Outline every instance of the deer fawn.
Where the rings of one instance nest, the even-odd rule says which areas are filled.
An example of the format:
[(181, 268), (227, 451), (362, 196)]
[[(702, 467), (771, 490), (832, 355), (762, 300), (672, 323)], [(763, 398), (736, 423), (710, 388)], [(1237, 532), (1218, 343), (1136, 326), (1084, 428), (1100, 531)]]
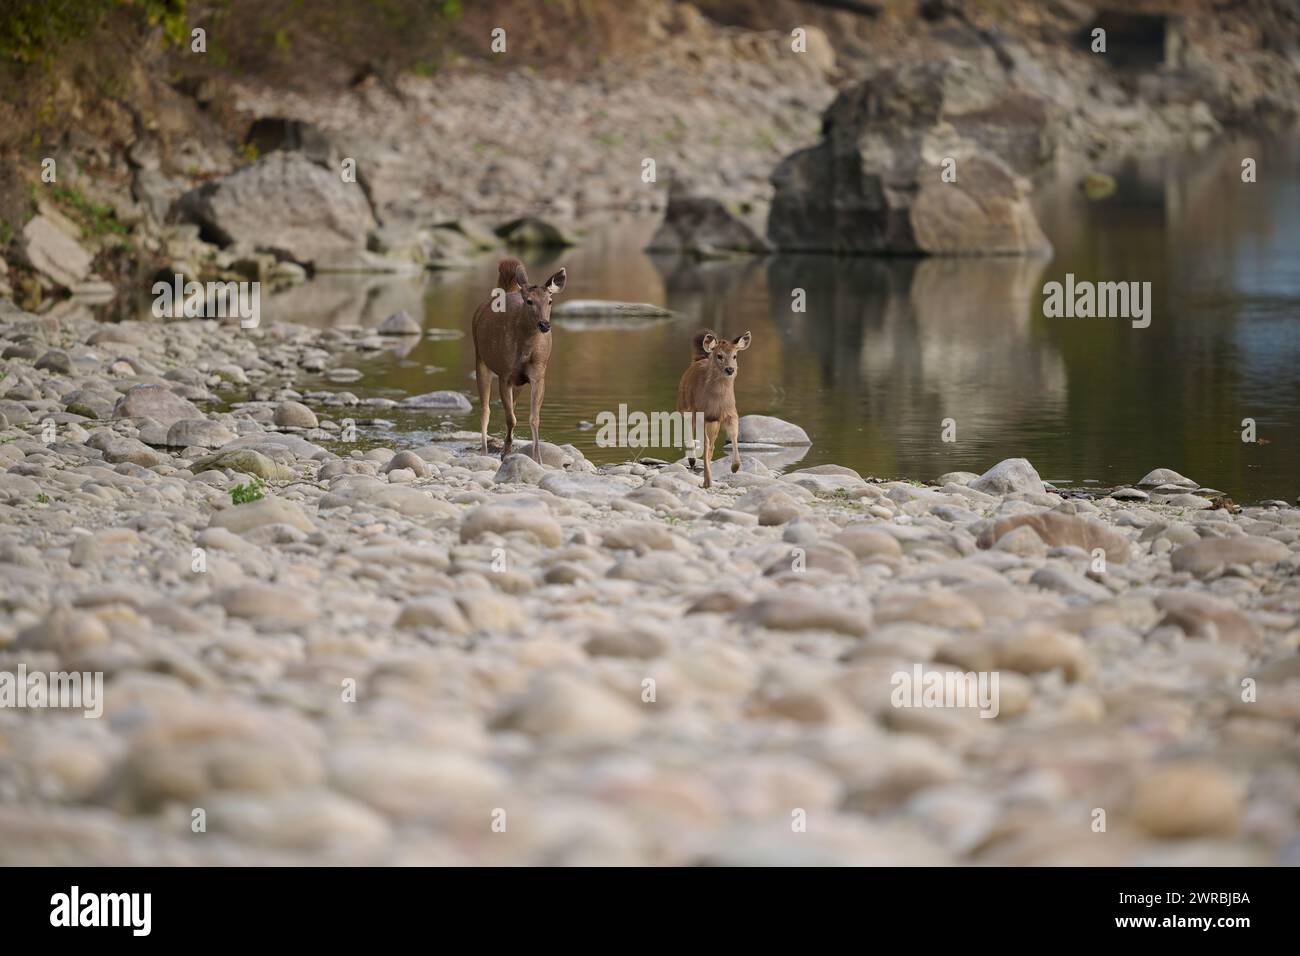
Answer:
[(530, 423), (534, 460), (541, 462), (539, 431), (540, 412), (543, 400), (547, 367), (552, 345), (550, 315), (552, 296), (560, 292), (566, 284), (566, 272), (563, 267), (549, 277), (543, 285), (530, 285), (523, 265), (518, 259), (506, 258), (499, 263), (498, 289), (489, 300), (478, 307), (473, 317), (472, 327), (476, 364), (476, 380), (481, 406), (482, 452), (487, 454), (487, 429), (490, 411), (490, 387), (492, 374), (498, 375), (500, 396), (506, 420), (506, 434), (502, 455), (503, 459), (511, 452), (515, 424), (515, 388), (530, 384)]
[[(750, 346), (752, 337), (749, 331), (729, 342), (706, 329), (694, 336), (691, 363), (680, 380), (676, 411), (702, 414), (704, 422), (704, 489), (712, 486), (711, 467), (714, 444), (721, 425), (725, 424), (732, 447), (731, 472), (739, 471), (741, 462), (738, 444), (738, 417), (734, 391), (738, 354)], [(694, 469), (696, 459), (688, 454), (689, 468)]]

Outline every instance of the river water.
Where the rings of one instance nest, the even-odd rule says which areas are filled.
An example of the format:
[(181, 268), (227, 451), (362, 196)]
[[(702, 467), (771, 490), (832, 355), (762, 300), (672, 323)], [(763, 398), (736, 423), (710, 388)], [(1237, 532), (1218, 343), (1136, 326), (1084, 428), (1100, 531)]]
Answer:
[[(628, 460), (632, 451), (598, 446), (594, 423), (602, 412), (671, 410), (694, 330), (706, 326), (730, 335), (753, 331), (753, 347), (742, 356), (736, 390), (740, 412), (776, 415), (805, 427), (813, 441), (799, 466), (835, 462), (871, 475), (926, 480), (952, 470), (981, 471), (1005, 457), (1026, 456), (1046, 479), (1081, 488), (1134, 483), (1153, 467), (1168, 467), (1243, 501), (1297, 497), (1300, 341), (1300, 141), (1242, 140), (1195, 155), (1131, 160), (1118, 171), (1114, 195), (1089, 202), (1071, 182), (1038, 190), (1039, 218), (1056, 251), (1049, 259), (913, 260), (788, 256), (695, 263), (642, 253), (654, 220), (616, 218), (592, 230), (580, 247), (524, 257), (534, 282), (562, 264), (570, 277), (562, 299), (602, 298), (662, 304), (680, 315), (673, 319), (583, 327), (557, 320), (543, 415), (543, 436), (558, 443), (572, 442), (596, 462)], [(412, 340), (398, 350), (344, 357), (364, 373), (361, 381), (339, 386), (360, 396), (394, 397), (451, 387), (474, 397), (470, 315), (496, 282), (495, 256), (472, 269), (407, 278), (324, 277), (262, 301), (263, 320), (372, 325), (405, 307), (431, 328), (462, 330), (464, 337)], [(1144, 329), (1123, 318), (1051, 318), (1044, 316), (1044, 285), (1069, 273), (1078, 281), (1150, 282), (1151, 322)], [(399, 433), (368, 436), (405, 445), (423, 443), (448, 415), (384, 412)], [(1244, 157), (1256, 160), (1257, 182), (1241, 182)], [(452, 419), (457, 427), (477, 430), (478, 410)], [(494, 389), (492, 430), (501, 435), (502, 417)], [(1243, 442), (1244, 419), (1252, 419), (1258, 442)], [(676, 459), (668, 449), (647, 449), (646, 455)], [(804, 290), (805, 310), (795, 309), (798, 289)]]

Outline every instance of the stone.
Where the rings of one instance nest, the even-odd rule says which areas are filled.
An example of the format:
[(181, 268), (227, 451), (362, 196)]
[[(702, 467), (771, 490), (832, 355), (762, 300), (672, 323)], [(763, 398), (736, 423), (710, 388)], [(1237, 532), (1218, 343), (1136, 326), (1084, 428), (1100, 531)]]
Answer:
[(221, 423), (205, 419), (189, 419), (175, 422), (168, 428), (166, 444), (170, 447), (199, 447), (212, 449), (221, 447), (238, 437), (231, 430)]
[(677, 537), (665, 526), (644, 521), (630, 521), (621, 524), (605, 532), (602, 538), (602, 543), (605, 548), (633, 550), (640, 552), (655, 550), (672, 550), (676, 547)]
[(277, 463), (262, 453), (249, 448), (219, 451), (215, 454), (198, 459), (192, 463), (191, 468), (196, 474), (208, 469), (224, 469), (268, 480), (291, 480), (294, 476), (292, 469)]
[(317, 527), (295, 502), (269, 496), (258, 500), (230, 506), (213, 513), (208, 524), (208, 528), (223, 528), (240, 535), (271, 525), (286, 525), (308, 533), (315, 531)]
[(560, 527), (543, 508), (514, 507), (497, 504), (486, 504), (472, 509), (465, 514), (460, 527), (460, 539), (465, 542), (473, 541), (487, 533), (503, 535), (513, 532), (522, 532), (532, 535), (542, 546), (555, 547), (563, 541)]
[(778, 491), (765, 497), (759, 507), (758, 514), (758, 523), (762, 526), (777, 526), (786, 524), (804, 514), (806, 509), (787, 494)]
[(279, 404), (275, 411), (273, 421), (276, 426), (284, 428), (297, 428), (310, 429), (317, 428), (319, 424), (317, 416), (310, 408), (298, 402), (288, 401)]
[(1012, 458), (998, 463), (973, 481), (969, 482), (968, 487), (978, 491), (993, 495), (1004, 495), (1020, 492), (1043, 494), (1046, 489), (1038, 473), (1025, 458)]
[(1154, 767), (1141, 773), (1134, 786), (1130, 811), (1134, 822), (1149, 834), (1162, 839), (1185, 839), (1203, 837), (1226, 837), (1234, 835), (1240, 827), (1244, 808), (1244, 792), (1239, 783), (1222, 768), (1209, 763), (1189, 761)]
[(738, 440), (743, 444), (764, 444), (798, 446), (805, 446), (813, 444), (806, 432), (799, 426), (774, 417), (761, 415), (742, 415), (739, 420)]
[(867, 525), (851, 525), (836, 535), (833, 542), (848, 549), (861, 561), (883, 560), (890, 561), (901, 559), (903, 552), (898, 539), (887, 533)]
[(400, 470), (409, 470), (418, 478), (428, 477), (429, 467), (423, 458), (408, 449), (398, 452), (384, 464), (380, 471), (387, 474)]
[(984, 626), (984, 617), (978, 606), (957, 594), (943, 590), (930, 590), (916, 593), (887, 593), (878, 597), (874, 605), (874, 619), (877, 626), (901, 621), (944, 628), (967, 629), (978, 629)]
[(249, 166), (203, 184), (180, 197), (174, 208), (181, 220), (196, 223), (222, 247), (233, 244), (284, 253), (302, 264), (334, 251), (364, 251), (367, 235), (377, 224), (363, 190), (344, 181), (336, 169), (328, 169), (295, 152), (275, 151)]
[(1162, 486), (1176, 486), (1191, 489), (1198, 488), (1198, 483), (1170, 469), (1159, 468), (1150, 472), (1136, 484), (1138, 488), (1154, 488)]
[(1288, 558), (1292, 552), (1286, 545), (1275, 539), (1246, 535), (1228, 537), (1206, 538), (1177, 548), (1170, 556), (1173, 571), (1186, 571), (1201, 577), (1221, 567), (1232, 565), (1273, 564)]
[(993, 547), (997, 550), (1027, 558), (1040, 558), (1045, 556), (1047, 551), (1046, 545), (1032, 527), (1027, 525), (1020, 525), (1007, 532), (997, 539)]
[(495, 474), (493, 480), (499, 484), (515, 483), (535, 485), (541, 482), (546, 475), (545, 467), (533, 460), (530, 454), (516, 452), (505, 457)]
[(113, 418), (150, 418), (169, 428), (178, 421), (204, 418), (203, 413), (191, 402), (165, 387), (152, 384), (139, 384), (128, 389), (118, 401), (113, 411)]
[(17, 244), (18, 254), (25, 263), (66, 289), (72, 289), (84, 282), (90, 274), (93, 257), (75, 238), (62, 229), (50, 218), (45, 215), (36, 215), (24, 225)]
[(284, 586), (253, 583), (226, 590), (217, 596), (217, 601), (229, 617), (247, 619), (272, 627), (289, 627), (314, 622), (319, 615), (320, 603), (308, 594)]
[(448, 390), (442, 390), (409, 397), (399, 402), (398, 407), (404, 409), (427, 409), (451, 412), (469, 412), (472, 408), (472, 404), (466, 396), (459, 392)]
[(1258, 632), (1250, 620), (1236, 605), (1222, 598), (1196, 592), (1168, 591), (1155, 596), (1155, 605), (1164, 615), (1160, 622), (1180, 627), (1189, 637), (1249, 646), (1255, 645), (1259, 639)]
[(17, 648), (56, 652), (60, 655), (70, 655), (107, 646), (112, 639), (109, 630), (99, 618), (86, 612), (65, 607), (55, 607), (39, 622), (19, 632), (17, 636)]
[(697, 195), (677, 178), (670, 185), (667, 206), (663, 220), (646, 247), (646, 251), (682, 254), (705, 257), (729, 253), (766, 253), (772, 248), (763, 235), (766, 208), (738, 207), (732, 208), (712, 197)]
[(381, 323), (377, 330), (378, 334), (385, 336), (417, 336), (422, 334), (422, 326), (407, 311), (401, 311), (390, 316)]
[(1018, 514), (994, 520), (982, 529), (975, 540), (979, 548), (991, 548), (1008, 533), (1020, 528), (1030, 528), (1041, 541), (1053, 546), (1074, 546), (1090, 553), (1097, 549), (1103, 550), (1108, 561), (1122, 565), (1129, 561), (1130, 548), (1128, 538), (1099, 520), (1083, 516), (1066, 514), (1058, 511), (1041, 511), (1027, 514)]
[(663, 635), (644, 627), (631, 626), (605, 629), (589, 638), (584, 644), (584, 650), (593, 657), (611, 657), (641, 659), (652, 659), (664, 656), (669, 650), (669, 642)]
[(872, 617), (869, 610), (848, 610), (810, 598), (791, 595), (757, 600), (737, 612), (736, 619), (742, 624), (782, 631), (826, 630), (853, 637), (865, 636), (871, 625)]
[(69, 374), (72, 370), (71, 360), (66, 351), (59, 349), (52, 349), (45, 352), (34, 364), (34, 368), (45, 370), (58, 374)]
[(457, 603), (448, 597), (428, 597), (409, 602), (402, 607), (395, 624), (398, 629), (407, 629), (430, 628), (459, 635), (470, 634), (471, 626)]
[[(788, 156), (771, 176), (775, 193), (768, 222), (768, 239), (782, 251), (936, 255), (1007, 254), (1046, 255), (1052, 248), (1040, 229), (1030, 201), (1031, 186), (1025, 178), (1050, 159), (1055, 149), (1056, 116), (1048, 102), (1008, 85), (999, 72), (954, 57), (884, 69), (840, 93), (823, 115), (821, 143)], [(955, 179), (945, 182), (943, 160), (953, 159)]]
[(534, 217), (523, 217), (503, 224), (494, 231), (508, 245), (514, 247), (541, 248), (560, 248), (577, 245), (579, 241), (574, 234), (558, 224)]
[(635, 735), (642, 722), (639, 693), (623, 699), (597, 684), (569, 674), (554, 672), (538, 675), (523, 695), (502, 710), (493, 722), (494, 730), (517, 730), (534, 738), (591, 743), (620, 741)]

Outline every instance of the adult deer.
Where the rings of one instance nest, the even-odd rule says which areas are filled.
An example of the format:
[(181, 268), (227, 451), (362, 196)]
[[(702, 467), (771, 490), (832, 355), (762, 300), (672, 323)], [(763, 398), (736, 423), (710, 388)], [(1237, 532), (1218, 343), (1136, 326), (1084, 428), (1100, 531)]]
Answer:
[[(692, 361), (680, 380), (676, 411), (702, 414), (704, 423), (704, 488), (712, 487), (711, 466), (714, 444), (721, 426), (725, 425), (732, 448), (731, 472), (739, 471), (741, 460), (738, 445), (738, 418), (734, 390), (738, 368), (737, 355), (751, 345), (752, 337), (749, 331), (729, 342), (709, 330), (702, 330), (693, 338)], [(695, 457), (688, 455), (688, 465), (694, 470)]]
[(539, 431), (540, 413), (544, 395), (546, 372), (552, 346), (550, 316), (552, 296), (565, 288), (566, 272), (562, 267), (541, 285), (530, 285), (523, 265), (518, 259), (508, 258), (499, 263), (498, 286), (489, 300), (478, 307), (473, 318), (472, 327), (476, 364), (476, 380), (481, 406), (482, 452), (487, 454), (487, 429), (490, 412), (490, 387), (492, 373), (498, 377), (500, 396), (506, 420), (506, 432), (502, 458), (511, 452), (515, 424), (515, 389), (526, 384), (530, 386), (530, 424), (534, 459), (541, 463)]

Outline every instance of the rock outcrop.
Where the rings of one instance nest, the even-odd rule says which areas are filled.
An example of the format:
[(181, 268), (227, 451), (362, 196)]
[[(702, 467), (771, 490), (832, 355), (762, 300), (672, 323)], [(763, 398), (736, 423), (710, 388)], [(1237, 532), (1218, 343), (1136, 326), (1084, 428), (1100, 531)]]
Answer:
[(360, 184), (344, 182), (341, 176), (295, 152), (276, 151), (254, 164), (182, 195), (173, 211), (182, 219), (199, 224), (205, 237), (224, 246), (234, 244), (278, 253), (304, 263), (332, 253), (365, 250), (368, 233), (376, 227), (376, 221)]
[(675, 181), (670, 189), (669, 198), (663, 221), (646, 247), (646, 251), (685, 254), (703, 258), (740, 253), (764, 253), (771, 250), (771, 246), (763, 236), (762, 211), (752, 208), (732, 208), (718, 199), (694, 194), (690, 188)]
[(888, 70), (839, 95), (824, 115), (822, 143), (787, 157), (772, 174), (775, 195), (768, 223), (768, 240), (781, 250), (924, 255), (1043, 254), (1051, 252), (1028, 200), (1029, 184), (1023, 177), (1051, 158), (1056, 145), (1052, 111), (1045, 101), (1010, 88), (958, 59)]

